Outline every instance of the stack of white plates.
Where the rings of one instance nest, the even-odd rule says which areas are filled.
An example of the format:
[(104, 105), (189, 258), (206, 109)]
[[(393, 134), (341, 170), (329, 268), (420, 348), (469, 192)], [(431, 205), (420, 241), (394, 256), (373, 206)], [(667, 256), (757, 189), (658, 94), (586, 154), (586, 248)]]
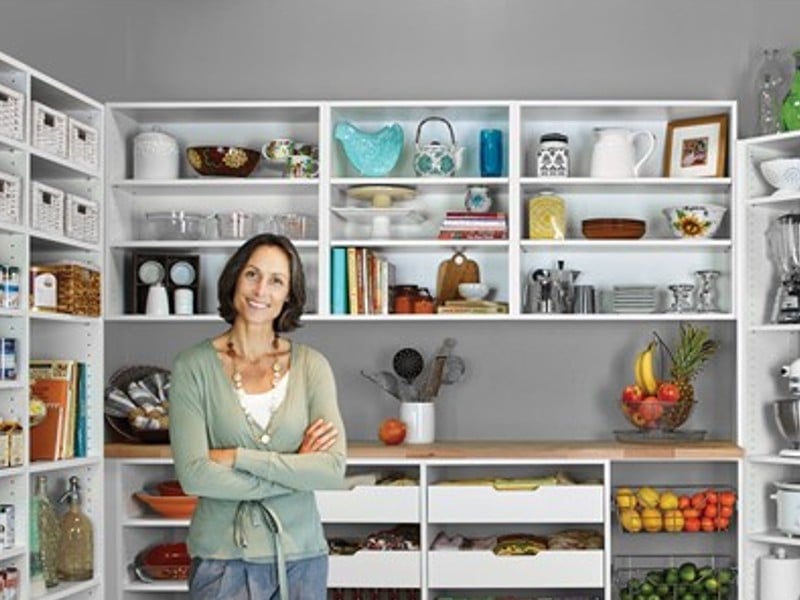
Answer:
[(656, 286), (613, 286), (613, 302), (612, 311), (618, 313), (651, 313), (656, 311), (657, 305), (657, 290)]

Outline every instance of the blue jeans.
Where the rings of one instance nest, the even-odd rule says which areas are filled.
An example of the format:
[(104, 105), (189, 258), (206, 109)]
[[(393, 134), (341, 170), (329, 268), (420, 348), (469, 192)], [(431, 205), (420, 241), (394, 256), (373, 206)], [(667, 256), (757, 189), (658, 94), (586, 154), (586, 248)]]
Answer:
[[(189, 581), (189, 595), (192, 600), (276, 600), (280, 597), (276, 563), (256, 563), (239, 560), (224, 560), (196, 558), (192, 562), (192, 566)], [(323, 556), (287, 562), (287, 573), (290, 600), (325, 600), (326, 596), (328, 564), (328, 556)]]

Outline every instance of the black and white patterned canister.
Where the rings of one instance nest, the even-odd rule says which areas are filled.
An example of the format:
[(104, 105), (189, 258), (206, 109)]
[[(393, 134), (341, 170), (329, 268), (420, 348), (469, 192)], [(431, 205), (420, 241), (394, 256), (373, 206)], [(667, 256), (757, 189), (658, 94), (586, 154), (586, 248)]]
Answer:
[(569, 157), (568, 138), (566, 135), (558, 133), (549, 133), (541, 136), (540, 139), (539, 149), (537, 153), (537, 177), (569, 177)]

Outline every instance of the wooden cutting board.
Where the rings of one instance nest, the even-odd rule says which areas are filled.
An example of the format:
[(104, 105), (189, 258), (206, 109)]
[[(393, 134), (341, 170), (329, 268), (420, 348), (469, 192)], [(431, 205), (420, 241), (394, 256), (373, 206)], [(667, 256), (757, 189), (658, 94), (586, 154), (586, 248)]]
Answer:
[(459, 283), (475, 283), (480, 282), (480, 271), (479, 266), (474, 260), (470, 259), (462, 252), (456, 252), (452, 257), (440, 263), (437, 274), (436, 296), (437, 302), (441, 304), (448, 300), (459, 299), (458, 288)]

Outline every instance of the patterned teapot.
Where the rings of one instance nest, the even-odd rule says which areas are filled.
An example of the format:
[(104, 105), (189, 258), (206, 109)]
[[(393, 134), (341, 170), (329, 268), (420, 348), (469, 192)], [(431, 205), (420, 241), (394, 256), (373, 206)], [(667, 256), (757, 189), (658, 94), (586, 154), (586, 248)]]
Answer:
[[(449, 121), (441, 117), (432, 116), (422, 120), (417, 127), (415, 143), (414, 166), (415, 171), (418, 176), (453, 176), (461, 165), (464, 148), (457, 146), (453, 129)], [(423, 125), (431, 121), (440, 121), (446, 125), (450, 134), (450, 144), (444, 144), (438, 141), (434, 141), (424, 144), (420, 144), (420, 137)]]

